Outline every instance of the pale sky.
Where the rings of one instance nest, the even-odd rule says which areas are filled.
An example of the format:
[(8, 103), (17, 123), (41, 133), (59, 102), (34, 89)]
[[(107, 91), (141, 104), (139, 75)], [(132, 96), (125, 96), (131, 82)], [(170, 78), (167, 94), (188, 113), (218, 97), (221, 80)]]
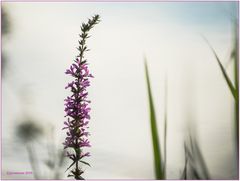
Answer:
[[(22, 168), (31, 169), (22, 145), (17, 143), (19, 151), (18, 157), (14, 156), (13, 147), (8, 140), (14, 141), (14, 125), (18, 124), (25, 111), (46, 127), (51, 123), (56, 128), (55, 135), (60, 149), (65, 135), (62, 130), (64, 118), (64, 109), (63, 100), (70, 93), (63, 88), (72, 79), (63, 74), (78, 53), (76, 49), (80, 31), (80, 24), (96, 13), (101, 17), (101, 23), (95, 27), (91, 33), (92, 37), (88, 40), (88, 46), (91, 50), (87, 55), (90, 65), (90, 69), (95, 77), (89, 90), (92, 110), (90, 127), (92, 148), (90, 150), (92, 157), (88, 160), (93, 167), (86, 169), (85, 177), (89, 179), (94, 178), (105, 178), (154, 179), (151, 137), (150, 132), (148, 106), (143, 59), (147, 57), (158, 123), (160, 139), (162, 140), (164, 104), (165, 77), (168, 77), (168, 148), (168, 179), (178, 179), (184, 166), (183, 142), (186, 135), (187, 121), (194, 122), (206, 160), (213, 178), (235, 178), (232, 136), (233, 99), (223, 79), (215, 59), (201, 35), (205, 36), (216, 50), (224, 65), (227, 63), (232, 44), (232, 34), (233, 30), (231, 17), (235, 15), (236, 9), (236, 4), (232, 2), (178, 3), (171, 2), (145, 3), (49, 3), (3, 3), (9, 14), (12, 29), (9, 37), (3, 44), (9, 59), (5, 80), (3, 80), (3, 145), (3, 171), (17, 171)], [(18, 90), (24, 96), (24, 100), (18, 99)], [(231, 75), (231, 64), (228, 71)], [(188, 120), (191, 114), (192, 119)], [(15, 169), (12, 164), (16, 165)]]

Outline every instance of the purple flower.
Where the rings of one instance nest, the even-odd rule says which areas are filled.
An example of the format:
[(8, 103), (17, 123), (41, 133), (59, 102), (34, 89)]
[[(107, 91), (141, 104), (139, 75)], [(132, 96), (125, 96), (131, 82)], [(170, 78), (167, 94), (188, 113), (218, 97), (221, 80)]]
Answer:
[(67, 119), (64, 123), (63, 130), (67, 129), (65, 141), (63, 144), (65, 149), (71, 150), (75, 152), (67, 152), (66, 156), (72, 160), (72, 164), (68, 168), (67, 170), (74, 166), (75, 168), (71, 170), (71, 174), (68, 176), (72, 176), (76, 179), (84, 179), (80, 176), (83, 172), (79, 164), (81, 163), (89, 165), (89, 164), (81, 159), (85, 158), (90, 156), (90, 153), (83, 150), (84, 147), (91, 147), (88, 137), (91, 134), (87, 131), (90, 118), (90, 113), (89, 115), (91, 109), (89, 105), (88, 94), (87, 89), (90, 85), (90, 81), (89, 79), (93, 77), (89, 70), (87, 60), (84, 59), (84, 52), (88, 50), (86, 44), (86, 40), (88, 37), (88, 32), (93, 26), (99, 22), (99, 15), (95, 15), (92, 19), (89, 19), (87, 24), (83, 23), (81, 27), (82, 33), (80, 36), (81, 38), (78, 49), (80, 53), (70, 67), (66, 70), (65, 74), (72, 76), (74, 80), (72, 82), (68, 83), (65, 89), (70, 89), (72, 94), (65, 99), (65, 111)]

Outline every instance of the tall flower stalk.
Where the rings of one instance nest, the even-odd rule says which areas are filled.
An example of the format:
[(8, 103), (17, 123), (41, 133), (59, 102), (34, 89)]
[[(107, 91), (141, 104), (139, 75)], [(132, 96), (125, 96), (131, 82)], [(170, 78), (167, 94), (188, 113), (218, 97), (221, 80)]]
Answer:
[(84, 58), (85, 52), (89, 50), (86, 45), (86, 41), (89, 37), (88, 33), (95, 25), (99, 23), (100, 19), (99, 15), (95, 15), (86, 23), (82, 23), (81, 27), (81, 31), (78, 50), (79, 50), (79, 54), (74, 61), (74, 63), (67, 69), (65, 73), (73, 77), (74, 81), (70, 82), (65, 88), (71, 90), (72, 95), (67, 97), (65, 100), (65, 110), (67, 119), (64, 123), (65, 127), (62, 129), (67, 129), (67, 135), (64, 143), (64, 149), (67, 149), (67, 157), (71, 159), (72, 161), (71, 165), (67, 169), (67, 170), (71, 168), (71, 172), (67, 177), (73, 177), (77, 180), (83, 180), (84, 178), (82, 177), (83, 171), (80, 165), (82, 163), (91, 166), (86, 162), (82, 159), (90, 156), (90, 153), (83, 150), (84, 147), (91, 147), (90, 143), (88, 139), (89, 133), (87, 130), (90, 117), (89, 113), (91, 109), (90, 110), (89, 104), (87, 88), (90, 84), (89, 78), (93, 78), (93, 75), (89, 72), (87, 60)]

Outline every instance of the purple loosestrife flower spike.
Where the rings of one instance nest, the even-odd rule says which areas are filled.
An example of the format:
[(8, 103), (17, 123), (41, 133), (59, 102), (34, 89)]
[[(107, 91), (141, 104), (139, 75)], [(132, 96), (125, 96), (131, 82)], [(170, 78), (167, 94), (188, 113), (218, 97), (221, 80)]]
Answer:
[(79, 55), (78, 55), (69, 69), (67, 69), (65, 73), (73, 77), (75, 80), (67, 84), (66, 89), (70, 89), (73, 94), (65, 99), (65, 111), (67, 120), (64, 123), (64, 128), (62, 129), (67, 129), (67, 135), (63, 144), (64, 145), (64, 149), (68, 149), (67, 153), (67, 157), (73, 161), (67, 170), (71, 168), (71, 173), (67, 176), (73, 177), (77, 180), (83, 180), (82, 176), (83, 171), (80, 166), (80, 162), (84, 164), (89, 165), (89, 164), (81, 159), (85, 158), (90, 156), (90, 153), (83, 151), (83, 147), (91, 147), (90, 143), (88, 139), (89, 133), (87, 130), (90, 117), (89, 113), (91, 109), (90, 110), (89, 104), (90, 102), (87, 97), (88, 95), (87, 89), (90, 85), (89, 78), (93, 78), (89, 71), (87, 61), (84, 57), (84, 53), (88, 50), (86, 43), (87, 38), (89, 38), (88, 33), (95, 25), (99, 23), (99, 15), (94, 15), (86, 24), (82, 22), (81, 29), (82, 33), (80, 34), (79, 47), (77, 48), (79, 51)]

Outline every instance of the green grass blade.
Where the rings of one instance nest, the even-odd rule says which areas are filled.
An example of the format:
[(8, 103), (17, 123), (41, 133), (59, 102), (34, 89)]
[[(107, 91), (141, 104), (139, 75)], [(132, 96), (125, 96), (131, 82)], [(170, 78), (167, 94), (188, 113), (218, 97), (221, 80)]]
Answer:
[[(231, 57), (234, 61), (234, 81), (236, 89), (237, 95), (238, 98), (239, 96), (239, 78), (238, 80), (239, 72), (239, 57), (238, 34), (238, 21), (236, 18), (234, 25), (234, 44), (232, 52)], [(235, 139), (236, 155), (238, 161), (239, 159), (239, 103), (238, 99), (236, 100), (235, 101), (235, 118), (234, 122), (235, 132)], [(237, 163), (237, 170), (239, 170), (239, 166)]]
[(203, 37), (211, 49), (215, 57), (220, 68), (226, 82), (235, 100), (238, 100), (237, 91), (234, 87), (231, 81), (226, 72), (226, 71), (223, 66), (217, 54), (206, 38)]
[(159, 140), (158, 134), (157, 123), (155, 113), (155, 109), (154, 107), (152, 95), (150, 83), (148, 69), (146, 61), (146, 58), (145, 60), (145, 71), (147, 84), (148, 96), (149, 101), (150, 117), (151, 132), (152, 136), (153, 149), (154, 155), (154, 159), (155, 173), (156, 179), (164, 179), (163, 171), (162, 169), (161, 154)]
[(234, 28), (235, 32), (234, 30), (234, 46), (232, 51), (231, 58), (233, 58), (234, 62), (234, 76), (235, 86), (238, 94), (238, 92), (239, 86), (238, 88), (239, 83), (238, 76), (238, 71), (239, 63), (238, 61), (239, 57), (239, 53), (238, 49), (239, 51), (238, 42), (238, 20), (236, 20)]

